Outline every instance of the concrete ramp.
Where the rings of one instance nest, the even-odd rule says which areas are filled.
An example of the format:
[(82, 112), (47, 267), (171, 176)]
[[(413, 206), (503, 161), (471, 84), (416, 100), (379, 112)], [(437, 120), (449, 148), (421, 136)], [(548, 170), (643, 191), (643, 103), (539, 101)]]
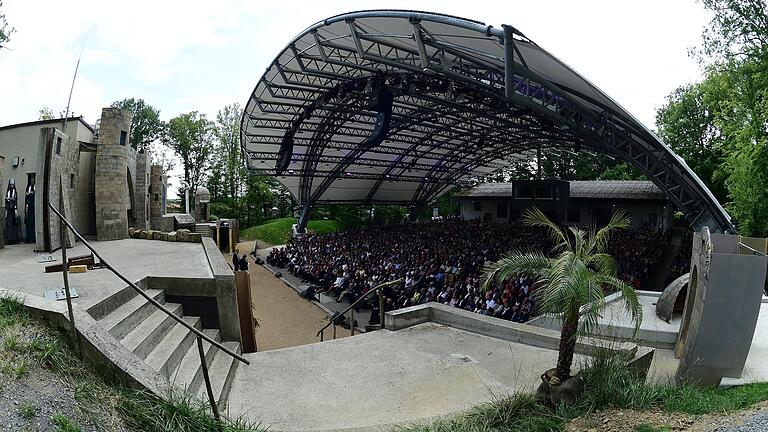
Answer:
[(229, 396), (230, 416), (258, 419), (275, 431), (385, 430), (397, 423), (411, 423), (459, 412), (485, 402), (520, 391), (532, 392), (539, 383), (539, 374), (556, 364), (557, 351), (492, 338), (435, 323), (429, 322), (394, 332), (385, 330), (337, 340), (246, 355), (252, 364), (237, 369)]

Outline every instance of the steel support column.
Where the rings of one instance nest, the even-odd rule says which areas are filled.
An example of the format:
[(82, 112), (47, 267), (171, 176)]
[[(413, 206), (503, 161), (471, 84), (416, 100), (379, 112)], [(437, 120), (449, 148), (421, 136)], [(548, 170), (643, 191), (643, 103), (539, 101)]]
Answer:
[(309, 220), (309, 216), (311, 211), (312, 204), (310, 201), (306, 201), (302, 206), (302, 209), (297, 223), (297, 227), (296, 231), (302, 234), (306, 232), (306, 228)]
[(514, 93), (514, 56), (513, 33), (513, 27), (504, 24), (502, 26), (504, 37), (504, 51), (505, 55), (504, 60), (504, 70), (505, 96), (510, 99)]

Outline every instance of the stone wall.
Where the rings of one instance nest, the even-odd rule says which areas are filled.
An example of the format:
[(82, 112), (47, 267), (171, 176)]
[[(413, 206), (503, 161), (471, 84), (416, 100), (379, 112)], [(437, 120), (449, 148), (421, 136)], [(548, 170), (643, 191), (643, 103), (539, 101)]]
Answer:
[[(131, 149), (129, 140), (132, 117), (130, 112), (116, 108), (103, 108), (102, 113), (96, 160), (95, 189), (95, 197), (97, 236), (98, 241), (123, 239), (128, 237), (128, 212), (131, 208), (131, 201), (128, 180), (131, 176), (129, 172), (129, 158)], [(132, 158), (135, 162), (135, 150)]]
[(4, 181), (3, 175), (4, 157), (0, 155), (0, 187), (0, 193), (3, 195), (0, 198), (0, 250), (5, 246), (4, 232), (5, 220), (5, 202), (4, 198), (6, 189), (5, 188), (7, 187)]
[[(37, 250), (54, 251), (62, 246), (60, 235), (60, 221), (57, 215), (45, 207), (46, 196), (45, 181), (47, 176), (47, 201), (59, 210), (65, 218), (74, 223), (77, 219), (77, 207), (74, 202), (79, 182), (79, 162), (80, 158), (79, 143), (76, 139), (71, 138), (55, 127), (41, 128), (41, 150), (44, 156), (37, 159), (37, 172), (41, 181), (36, 183), (35, 209), (36, 246)], [(66, 247), (72, 247), (75, 242), (74, 234), (67, 229), (67, 236)], [(50, 162), (47, 171), (45, 162), (47, 158)], [(46, 238), (46, 227), (48, 232), (48, 238)]]
[(137, 153), (136, 165), (135, 198), (135, 222), (133, 226), (138, 229), (147, 229), (149, 226), (150, 216), (149, 207), (150, 199), (149, 195), (150, 177), (150, 156), (149, 152), (145, 150)]
[(163, 175), (162, 166), (153, 164), (150, 168), (149, 195), (149, 218), (151, 230), (160, 230), (162, 225), (162, 217), (165, 213), (166, 209), (165, 205), (166, 199), (166, 185), (165, 176)]

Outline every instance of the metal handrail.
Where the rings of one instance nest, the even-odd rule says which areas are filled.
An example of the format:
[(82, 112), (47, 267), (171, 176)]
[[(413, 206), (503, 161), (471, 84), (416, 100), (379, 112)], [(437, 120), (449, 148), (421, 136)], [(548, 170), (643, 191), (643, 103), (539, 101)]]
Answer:
[[(391, 281), (380, 284), (363, 295), (337, 316), (343, 317), (346, 313), (373, 294), (377, 292), (381, 295), (384, 288), (401, 283), (404, 280), (402, 278)], [(329, 322), (317, 332), (316, 337), (320, 337), (329, 326), (334, 325), (334, 332), (335, 330), (335, 320), (332, 316)], [(383, 304), (380, 304), (380, 326), (384, 329), (383, 310)], [(352, 319), (350, 319), (350, 328), (354, 329), (354, 324)], [(354, 330), (352, 331), (354, 335)]]
[[(203, 339), (230, 356), (248, 365), (251, 363), (240, 355), (230, 350), (220, 343), (214, 340), (169, 310), (129, 280), (108, 263), (54, 206), (50, 202), (48, 206), (59, 218), (62, 223), (77, 237), (83, 245), (91, 251), (100, 262), (104, 266), (154, 306), (195, 334), (197, 339), (198, 350), (201, 358), (201, 364), (211, 407), (215, 418), (219, 420), (218, 408), (215, 401), (211, 387), (202, 342)], [(68, 265), (66, 261), (66, 249), (63, 229), (61, 229), (61, 243), (63, 260), (62, 267), (63, 275), (67, 292), (67, 299), (70, 303), (67, 276)], [(70, 313), (70, 319), (73, 319), (71, 312)]]

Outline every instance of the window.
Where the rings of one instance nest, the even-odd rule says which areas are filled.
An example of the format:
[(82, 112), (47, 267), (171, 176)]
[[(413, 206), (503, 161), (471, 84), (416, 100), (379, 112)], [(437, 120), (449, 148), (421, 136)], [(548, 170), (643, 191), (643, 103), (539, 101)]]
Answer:
[(567, 221), (571, 223), (579, 223), (580, 221), (580, 210), (579, 206), (575, 205), (572, 205), (568, 207), (567, 214)]
[(69, 185), (70, 189), (73, 189), (74, 187), (75, 180), (75, 176), (74, 174), (70, 174), (70, 178)]
[(476, 211), (481, 211), (482, 207), (481, 202), (479, 201), (473, 201), (473, 210)]
[(657, 225), (658, 221), (658, 214), (656, 213), (649, 213), (649, 217), (648, 220), (649, 224), (653, 226)]
[(57, 137), (56, 149), (56, 153), (57, 155), (61, 155), (62, 138), (61, 137)]
[(159, 195), (156, 193), (154, 193), (154, 200), (157, 201), (159, 200)]
[(120, 139), (119, 144), (123, 146), (125, 146), (127, 142), (127, 132), (125, 131), (120, 131)]
[(536, 198), (539, 199), (551, 199), (552, 197), (552, 189), (548, 186), (538, 186), (536, 189)]
[(533, 187), (529, 186), (521, 186), (517, 188), (517, 198), (529, 198), (527, 199), (533, 198)]
[(500, 202), (498, 203), (497, 204), (497, 218), (507, 218), (508, 216), (508, 203), (506, 202)]

